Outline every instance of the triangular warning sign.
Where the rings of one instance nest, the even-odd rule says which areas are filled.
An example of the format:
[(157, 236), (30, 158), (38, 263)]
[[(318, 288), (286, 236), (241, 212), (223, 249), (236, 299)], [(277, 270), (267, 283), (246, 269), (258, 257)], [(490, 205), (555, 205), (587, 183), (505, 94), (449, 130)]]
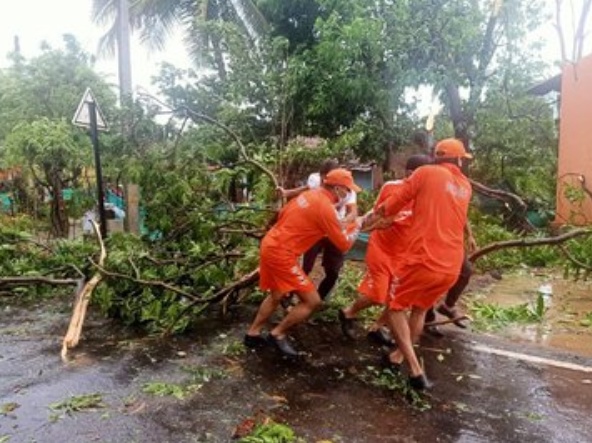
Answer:
[(90, 128), (91, 124), (89, 103), (95, 103), (96, 115), (97, 130), (101, 130), (105, 131), (108, 129), (106, 122), (99, 105), (94, 96), (90, 88), (87, 88), (79, 104), (72, 121), (73, 125)]

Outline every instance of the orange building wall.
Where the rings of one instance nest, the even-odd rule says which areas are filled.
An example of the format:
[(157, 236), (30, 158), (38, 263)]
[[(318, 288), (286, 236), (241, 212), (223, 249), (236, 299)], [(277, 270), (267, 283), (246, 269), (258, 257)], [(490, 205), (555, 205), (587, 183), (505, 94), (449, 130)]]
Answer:
[(558, 179), (557, 194), (556, 223), (563, 224), (585, 225), (592, 223), (592, 198), (583, 191), (581, 178), (585, 178), (584, 184), (588, 189), (592, 189), (592, 55), (583, 58), (576, 64), (565, 65), (562, 74), (559, 140)]

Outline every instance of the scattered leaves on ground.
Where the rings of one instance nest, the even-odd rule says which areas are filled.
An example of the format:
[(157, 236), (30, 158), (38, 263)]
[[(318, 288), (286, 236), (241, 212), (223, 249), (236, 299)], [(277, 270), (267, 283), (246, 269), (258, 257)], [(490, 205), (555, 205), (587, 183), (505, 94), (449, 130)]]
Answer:
[(180, 400), (185, 399), (190, 394), (195, 392), (203, 386), (200, 384), (181, 385), (172, 383), (160, 382), (151, 382), (143, 385), (142, 392), (162, 397), (167, 396), (172, 396)]
[(102, 401), (102, 395), (99, 393), (93, 393), (91, 394), (87, 394), (76, 396), (72, 396), (65, 400), (56, 403), (50, 404), (49, 408), (54, 411), (62, 411), (69, 415), (75, 412), (94, 410), (105, 407)]
[(9, 414), (21, 406), (17, 403), (13, 402), (9, 402), (9, 403), (2, 404), (0, 407), (0, 415), (4, 415), (5, 416)]

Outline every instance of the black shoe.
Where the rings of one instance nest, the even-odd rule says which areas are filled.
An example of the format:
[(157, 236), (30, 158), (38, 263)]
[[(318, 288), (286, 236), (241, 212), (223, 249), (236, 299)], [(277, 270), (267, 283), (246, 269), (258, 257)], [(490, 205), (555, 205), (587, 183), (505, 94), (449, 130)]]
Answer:
[(390, 370), (393, 374), (397, 374), (401, 373), (402, 369), (402, 363), (396, 363), (392, 361), (391, 360), (389, 354), (383, 354), (381, 358), (381, 366), (385, 369), (386, 369)]
[(367, 337), (370, 341), (375, 343), (379, 345), (383, 345), (391, 347), (395, 346), (395, 342), (392, 338), (389, 333), (382, 328), (368, 332)]
[(243, 343), (246, 347), (251, 348), (260, 348), (265, 346), (269, 343), (266, 337), (262, 335), (251, 335), (245, 334), (243, 341)]
[(355, 323), (356, 319), (347, 318), (342, 310), (339, 310), (338, 316), (342, 332), (344, 336), (351, 340), (355, 340), (356, 338), (354, 328), (355, 330)]
[(437, 312), (450, 319), (453, 319), (460, 316), (456, 309), (453, 307), (451, 308), (444, 304), (442, 304), (437, 307)]
[(276, 349), (280, 351), (284, 356), (293, 358), (299, 356), (298, 352), (291, 344), (287, 336), (283, 338), (278, 338), (269, 333), (268, 338), (269, 343), (276, 347)]
[(424, 332), (436, 338), (440, 338), (444, 337), (444, 335), (441, 331), (438, 326), (431, 326), (429, 325), (424, 327)]
[(467, 327), (466, 323), (464, 322), (465, 318), (456, 308), (451, 308), (445, 305), (446, 304), (441, 304), (437, 309), (438, 312), (451, 320), (456, 320), (452, 322), (459, 328), (466, 329)]
[(417, 391), (422, 391), (430, 389), (433, 387), (433, 383), (428, 380), (424, 374), (421, 374), (417, 376), (409, 376), (408, 380), (411, 388)]

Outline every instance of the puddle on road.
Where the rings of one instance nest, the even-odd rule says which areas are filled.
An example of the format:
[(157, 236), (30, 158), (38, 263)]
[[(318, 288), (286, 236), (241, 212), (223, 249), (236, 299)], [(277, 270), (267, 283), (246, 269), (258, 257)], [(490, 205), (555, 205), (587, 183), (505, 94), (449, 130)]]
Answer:
[(504, 275), (501, 281), (485, 276), (477, 276), (471, 283), (471, 290), (466, 299), (507, 307), (536, 303), (542, 285), (550, 285), (553, 293), (548, 299), (547, 310), (541, 323), (533, 324), (514, 324), (496, 332), (513, 340), (530, 342), (587, 356), (592, 356), (592, 325), (588, 323), (592, 318), (592, 282), (577, 282), (563, 279), (561, 275), (548, 272), (539, 272), (523, 271), (519, 273)]

